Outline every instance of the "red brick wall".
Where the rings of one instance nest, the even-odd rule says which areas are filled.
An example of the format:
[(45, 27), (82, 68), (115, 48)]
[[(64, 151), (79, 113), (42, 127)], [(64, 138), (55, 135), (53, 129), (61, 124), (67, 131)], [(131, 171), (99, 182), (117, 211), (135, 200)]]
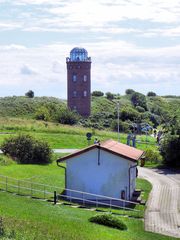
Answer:
[[(67, 89), (68, 103), (68, 107), (73, 110), (75, 106), (76, 107), (76, 111), (81, 115), (85, 117), (89, 116), (90, 115), (91, 103), (91, 77), (90, 73), (91, 67), (91, 62), (84, 62), (78, 61), (80, 62), (67, 62), (67, 85), (68, 85)], [(77, 79), (74, 83), (73, 79), (73, 75), (77, 75)], [(84, 75), (88, 76), (87, 77), (87, 81), (85, 83), (84, 80)], [(77, 94), (75, 98), (73, 92), (76, 90)], [(84, 95), (84, 91), (87, 91), (87, 96), (85, 97)]]

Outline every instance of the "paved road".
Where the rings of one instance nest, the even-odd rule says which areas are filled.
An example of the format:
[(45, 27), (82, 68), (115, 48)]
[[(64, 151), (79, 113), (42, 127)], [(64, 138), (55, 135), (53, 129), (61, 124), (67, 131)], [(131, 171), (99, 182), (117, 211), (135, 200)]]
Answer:
[[(56, 153), (72, 153), (80, 149), (54, 149), (52, 150)], [(1, 149), (0, 151), (0, 155), (2, 153)]]
[(145, 215), (145, 230), (147, 231), (154, 232), (174, 237), (180, 238), (180, 173), (174, 173), (170, 171), (164, 170), (152, 170), (144, 168), (139, 168), (139, 177), (147, 179), (148, 181), (152, 183), (153, 188), (150, 194), (147, 204), (147, 209)]

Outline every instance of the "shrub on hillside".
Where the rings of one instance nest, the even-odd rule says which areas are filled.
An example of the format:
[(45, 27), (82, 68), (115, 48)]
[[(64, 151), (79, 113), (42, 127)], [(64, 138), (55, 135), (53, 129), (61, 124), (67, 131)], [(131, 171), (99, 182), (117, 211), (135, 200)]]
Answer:
[(20, 135), (18, 136), (9, 138), (5, 140), (1, 147), (2, 150), (5, 155), (7, 154), (9, 155), (15, 160), (20, 163), (27, 164), (41, 164), (50, 163), (51, 161), (52, 151), (47, 143), (37, 140), (32, 137), (28, 135)]
[(147, 96), (150, 97), (156, 96), (156, 93), (151, 91), (147, 93)]
[(35, 119), (38, 120), (49, 121), (50, 119), (50, 114), (48, 108), (45, 106), (40, 106), (42, 107), (38, 108), (35, 114)]
[(68, 109), (61, 109), (57, 114), (56, 120), (60, 123), (62, 124), (66, 124), (73, 125), (77, 123), (79, 119), (79, 115), (75, 112)]
[(91, 95), (94, 96), (99, 97), (104, 95), (104, 93), (100, 91), (93, 91)]
[(135, 107), (139, 106), (145, 108), (143, 109), (147, 110), (146, 99), (145, 95), (142, 94), (138, 92), (134, 92), (131, 96), (131, 101), (134, 107)]
[(161, 144), (160, 151), (163, 158), (163, 160), (164, 164), (170, 167), (176, 167), (180, 168), (180, 147), (179, 149), (180, 143), (180, 135), (174, 135), (166, 134), (166, 135), (161, 142)]
[(143, 107), (139, 106), (138, 107), (137, 105), (136, 110), (141, 113), (145, 112), (145, 109)]
[(25, 92), (25, 96), (29, 98), (33, 98), (34, 96), (34, 92), (31, 90), (29, 90), (26, 94)]
[(162, 161), (162, 157), (159, 152), (160, 151), (156, 151), (152, 149), (147, 149), (145, 152), (145, 161), (149, 162), (153, 163), (151, 162), (157, 163)]
[(133, 89), (127, 89), (125, 92), (127, 95), (132, 94), (135, 92)]
[(114, 99), (114, 94), (110, 92), (107, 92), (106, 95), (107, 99), (112, 100)]
[(124, 121), (128, 120), (133, 121), (142, 119), (141, 118), (141, 114), (136, 110), (131, 107), (124, 107), (121, 109), (120, 116), (121, 120)]
[(153, 123), (153, 127), (155, 128), (160, 125), (161, 121), (161, 117), (155, 114), (150, 114), (150, 118), (149, 116), (151, 122)]
[[(119, 130), (122, 132), (129, 132), (130, 128), (130, 124), (126, 122), (124, 122), (120, 120), (119, 123)], [(118, 121), (117, 120), (113, 120), (111, 124), (111, 128), (113, 131), (117, 131), (118, 129)]]
[(99, 215), (96, 215), (90, 218), (89, 221), (95, 223), (107, 226), (114, 228), (116, 228), (122, 230), (127, 230), (127, 228), (126, 224), (123, 223), (123, 221), (116, 217), (111, 214), (103, 214)]

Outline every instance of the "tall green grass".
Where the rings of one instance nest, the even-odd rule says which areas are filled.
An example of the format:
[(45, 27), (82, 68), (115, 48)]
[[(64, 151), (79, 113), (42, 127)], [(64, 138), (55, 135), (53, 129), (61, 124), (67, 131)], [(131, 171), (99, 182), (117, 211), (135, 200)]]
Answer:
[[(40, 121), (14, 118), (0, 118), (0, 145), (4, 140), (4, 139), (9, 137), (15, 134), (24, 133), (28, 133), (38, 138), (38, 139), (42, 139), (48, 142), (52, 148), (77, 148), (79, 149), (87, 146), (88, 144), (86, 137), (86, 133), (91, 131), (92, 135), (92, 139), (90, 143), (93, 144), (94, 139), (97, 138), (101, 141), (107, 140), (108, 139), (112, 139), (117, 140), (118, 136), (117, 132), (106, 131), (102, 131), (86, 128), (75, 126), (70, 126), (59, 124)], [(136, 139), (144, 143), (137, 143), (137, 147), (143, 150), (146, 150), (146, 148), (156, 148), (155, 140), (152, 136), (147, 136), (139, 135)], [(122, 143), (126, 143), (127, 135), (128, 134), (120, 133), (120, 140)]]

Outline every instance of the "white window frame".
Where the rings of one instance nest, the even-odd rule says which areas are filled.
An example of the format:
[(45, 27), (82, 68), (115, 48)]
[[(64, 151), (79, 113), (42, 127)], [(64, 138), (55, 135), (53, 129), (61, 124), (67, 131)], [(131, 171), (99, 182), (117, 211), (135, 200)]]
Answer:
[(77, 91), (73, 91), (73, 97), (77, 97)]
[(87, 75), (84, 75), (83, 77), (83, 81), (86, 82), (87, 82)]
[(87, 91), (85, 89), (83, 92), (83, 96), (86, 97), (87, 97)]
[(75, 82), (77, 81), (77, 76), (78, 75), (74, 74), (72, 76), (72, 81)]

